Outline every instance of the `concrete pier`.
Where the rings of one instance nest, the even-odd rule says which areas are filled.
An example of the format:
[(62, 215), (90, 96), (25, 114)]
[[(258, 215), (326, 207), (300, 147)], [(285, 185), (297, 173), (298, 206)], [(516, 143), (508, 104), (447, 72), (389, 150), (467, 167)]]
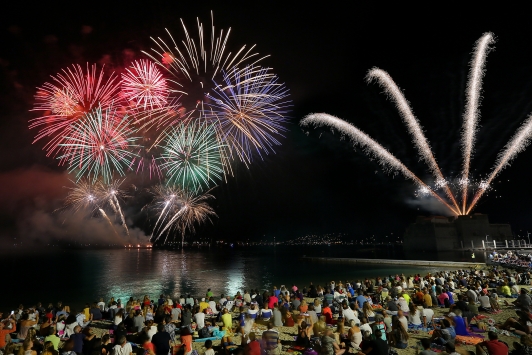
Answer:
[(434, 267), (459, 268), (476, 268), (485, 266), (485, 263), (481, 262), (464, 262), (442, 261), (433, 261), (411, 260), (374, 259), (348, 258), (337, 258), (315, 257), (302, 257), (305, 259), (317, 262), (328, 263), (364, 264), (399, 265)]

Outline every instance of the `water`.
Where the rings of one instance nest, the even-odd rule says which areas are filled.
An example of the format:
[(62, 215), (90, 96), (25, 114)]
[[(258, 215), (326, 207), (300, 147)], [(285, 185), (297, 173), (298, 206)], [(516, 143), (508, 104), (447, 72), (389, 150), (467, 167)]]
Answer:
[[(337, 282), (401, 273), (406, 274), (436, 272), (435, 268), (383, 265), (323, 264), (300, 258), (304, 256), (375, 257), (374, 252), (344, 247), (275, 247), (233, 249), (229, 248), (195, 249), (181, 251), (140, 249), (90, 250), (57, 250), (1, 255), (2, 263), (9, 273), (5, 273), (3, 292), (0, 298), (0, 311), (8, 311), (21, 303), (28, 307), (40, 301), (45, 306), (50, 302), (60, 301), (75, 308), (102, 298), (106, 301), (112, 296), (126, 301), (131, 296), (138, 298), (148, 295), (152, 298), (158, 298), (161, 293), (176, 296), (190, 294), (201, 298), (210, 287), (217, 296), (222, 293), (232, 295), (249, 288), (271, 289), (275, 286), (307, 285), (311, 282), (324, 285), (333, 280)], [(394, 258), (395, 253), (380, 250), (380, 258)]]

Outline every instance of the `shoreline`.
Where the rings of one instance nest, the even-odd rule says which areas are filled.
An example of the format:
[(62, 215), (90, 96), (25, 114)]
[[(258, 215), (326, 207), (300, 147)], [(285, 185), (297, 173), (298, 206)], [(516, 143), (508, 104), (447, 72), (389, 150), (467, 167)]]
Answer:
[(329, 263), (341, 263), (364, 264), (372, 264), (395, 265), (425, 266), (431, 267), (435, 267), (466, 268), (481, 268), (488, 265), (484, 262), (465, 262), (443, 261), (412, 260), (381, 259), (346, 258), (315, 257), (310, 257), (304, 256), (301, 258), (317, 262)]

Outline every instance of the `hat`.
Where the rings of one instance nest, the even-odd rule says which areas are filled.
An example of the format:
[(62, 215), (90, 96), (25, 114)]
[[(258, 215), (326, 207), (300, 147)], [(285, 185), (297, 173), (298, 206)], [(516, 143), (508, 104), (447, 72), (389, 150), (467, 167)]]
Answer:
[(202, 297), (201, 302), (205, 302), (205, 298), (203, 298)]

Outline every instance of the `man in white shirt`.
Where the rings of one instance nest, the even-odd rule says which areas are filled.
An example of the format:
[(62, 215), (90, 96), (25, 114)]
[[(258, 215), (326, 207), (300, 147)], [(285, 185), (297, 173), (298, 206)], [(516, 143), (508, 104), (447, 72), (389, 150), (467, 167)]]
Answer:
[(113, 347), (113, 355), (132, 355), (132, 349), (131, 344), (126, 341), (126, 337), (125, 336), (121, 336), (118, 340), (118, 344)]
[(360, 324), (359, 328), (362, 334), (364, 334), (365, 331), (370, 331), (368, 332), (372, 333), (372, 329), (370, 325), (368, 323), (367, 318), (363, 317), (361, 320), (361, 324)]
[(355, 320), (356, 325), (357, 324), (361, 323), (355, 314), (355, 312), (346, 304), (348, 303), (344, 303), (342, 306), (342, 313), (344, 320), (346, 320), (348, 325), (350, 322), (350, 320)]
[(194, 315), (194, 318), (197, 325), (198, 330), (203, 328), (204, 326), (205, 328), (205, 313), (203, 312), (199, 312)]
[(231, 312), (234, 305), (234, 301), (231, 300), (229, 295), (228, 297), (227, 295), (227, 302), (225, 304), (225, 308), (227, 308), (229, 312)]
[(221, 296), (221, 297), (219, 301), (218, 301), (220, 305), (221, 306), (223, 307), (227, 301), (227, 297), (226, 299), (225, 297), (222, 293)]
[(491, 311), (491, 307), (490, 298), (486, 295), (482, 294), (479, 298), (478, 296), (478, 300), (480, 303), (479, 311)]
[(397, 305), (401, 311), (405, 312), (409, 312), (408, 304), (404, 298), (405, 297), (399, 297), (399, 299), (397, 301)]

